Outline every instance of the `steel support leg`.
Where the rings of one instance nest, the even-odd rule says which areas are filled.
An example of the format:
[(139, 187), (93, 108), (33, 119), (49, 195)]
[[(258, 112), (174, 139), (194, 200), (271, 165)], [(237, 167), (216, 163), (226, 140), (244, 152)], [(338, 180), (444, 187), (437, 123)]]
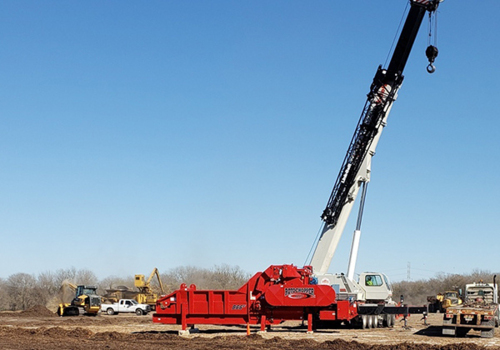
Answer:
[(260, 331), (264, 332), (266, 329), (266, 315), (261, 315), (261, 321), (260, 319), (261, 326)]

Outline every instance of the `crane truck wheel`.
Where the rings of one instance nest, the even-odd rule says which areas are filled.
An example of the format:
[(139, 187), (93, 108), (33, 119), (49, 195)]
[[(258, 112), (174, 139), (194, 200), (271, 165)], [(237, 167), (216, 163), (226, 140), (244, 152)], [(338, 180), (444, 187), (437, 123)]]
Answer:
[(366, 315), (362, 315), (360, 316), (361, 318), (361, 327), (362, 329), (366, 329), (368, 325), (368, 320)]
[(390, 328), (394, 326), (394, 315), (387, 314), (384, 316), (385, 320), (384, 325), (389, 328)]
[(135, 313), (136, 313), (137, 316), (142, 316), (143, 315), (143, 311), (140, 309), (136, 309)]
[(108, 308), (106, 311), (107, 314), (110, 315), (114, 315), (115, 312), (114, 311), (112, 308)]

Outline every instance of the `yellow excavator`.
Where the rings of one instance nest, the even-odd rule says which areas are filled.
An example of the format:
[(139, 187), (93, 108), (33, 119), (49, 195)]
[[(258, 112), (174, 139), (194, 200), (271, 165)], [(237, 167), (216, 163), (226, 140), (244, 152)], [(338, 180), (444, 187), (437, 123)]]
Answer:
[(74, 291), (75, 295), (74, 299), (69, 303), (60, 303), (56, 313), (60, 316), (77, 316), (81, 315), (96, 316), (100, 310), (101, 306), (101, 297), (97, 295), (97, 288), (94, 286), (79, 285), (77, 286), (69, 282), (64, 282), (61, 288), (63, 293), (65, 288), (69, 288), (70, 290)]
[[(155, 310), (156, 304), (158, 297), (165, 294), (158, 269), (155, 267), (147, 280), (145, 280), (145, 276), (140, 274), (135, 275), (134, 285), (139, 291), (139, 292), (134, 299), (139, 303), (143, 304), (147, 304), (151, 306), (152, 310)], [(160, 294), (154, 292), (151, 286), (151, 281), (155, 275), (156, 275), (160, 290)]]

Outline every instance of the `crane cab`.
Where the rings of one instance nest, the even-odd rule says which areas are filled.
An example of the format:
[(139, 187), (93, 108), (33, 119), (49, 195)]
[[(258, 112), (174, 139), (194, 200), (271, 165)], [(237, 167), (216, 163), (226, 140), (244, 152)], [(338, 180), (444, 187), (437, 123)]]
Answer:
[(369, 303), (392, 302), (392, 297), (393, 293), (389, 280), (385, 274), (377, 272), (366, 272), (360, 274), (358, 282), (348, 278), (345, 274), (331, 274), (315, 275), (318, 284), (329, 285), (335, 290), (337, 296), (337, 300), (349, 300), (365, 302)]
[(377, 272), (365, 272), (360, 274), (358, 284), (364, 291), (365, 296), (365, 300), (368, 302), (391, 301), (393, 293), (391, 285), (388, 278), (385, 274)]

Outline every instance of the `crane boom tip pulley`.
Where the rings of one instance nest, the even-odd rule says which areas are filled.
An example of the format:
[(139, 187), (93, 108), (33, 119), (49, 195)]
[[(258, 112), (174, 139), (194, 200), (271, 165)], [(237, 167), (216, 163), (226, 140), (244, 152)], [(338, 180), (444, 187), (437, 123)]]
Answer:
[(429, 45), (426, 50), (426, 55), (429, 61), (429, 65), (427, 67), (427, 72), (432, 74), (433, 73), (435, 72), (435, 67), (433, 64), (438, 54), (438, 48), (433, 45)]
[(426, 55), (429, 61), (429, 65), (427, 67), (427, 72), (433, 74), (436, 69), (434, 65), (434, 62), (438, 54), (438, 50), (436, 46), (436, 39), (434, 35), (434, 43), (431, 43), (432, 33), (432, 16), (436, 14), (439, 4), (445, 0), (411, 0), (411, 3), (419, 4), (424, 6), (429, 13), (429, 45), (426, 50)]

